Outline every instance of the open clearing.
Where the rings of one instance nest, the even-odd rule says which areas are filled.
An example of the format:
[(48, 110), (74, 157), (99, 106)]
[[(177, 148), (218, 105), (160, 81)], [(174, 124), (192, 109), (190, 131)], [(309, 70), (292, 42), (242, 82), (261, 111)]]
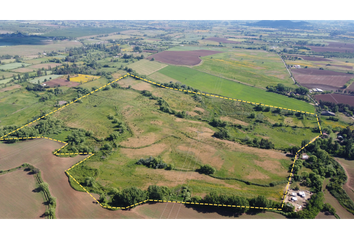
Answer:
[[(0, 196), (1, 194), (0, 203), (0, 219), (30, 219), (39, 218), (46, 210), (41, 193), (31, 191), (36, 188), (36, 183), (33, 175), (30, 175), (22, 170), (15, 170), (15, 171), (1, 175), (0, 176)], [(0, 164), (1, 164), (3, 156), (1, 153), (0, 158)], [(3, 153), (1, 147), (2, 149), (2, 144), (0, 144), (0, 152)], [(1, 170), (5, 170), (3, 167)]]
[(129, 67), (136, 71), (138, 74), (145, 75), (149, 75), (167, 66), (168, 65), (164, 64), (154, 61), (142, 60), (139, 61), (134, 63), (127, 66)]
[(348, 181), (344, 184), (343, 188), (351, 199), (354, 201), (354, 161), (344, 160), (346, 159), (340, 158), (336, 158), (337, 162), (339, 162), (345, 170), (348, 178)]
[(219, 42), (224, 43), (228, 43), (235, 44), (240, 43), (240, 42), (229, 40), (226, 38), (215, 37), (212, 37), (204, 39), (206, 40), (213, 41), (219, 43)]
[(157, 61), (164, 63), (176, 65), (187, 65), (191, 66), (199, 64), (202, 60), (201, 61), (200, 57), (205, 56), (214, 55), (212, 54), (220, 53), (220, 51), (202, 50), (197, 50), (193, 51), (166, 51), (151, 55), (151, 56), (147, 57), (149, 60), (153, 58)]
[(0, 65), (0, 70), (11, 70), (17, 68), (18, 68), (24, 65), (25, 66), (27, 66), (31, 64), (23, 63), (8, 63), (10, 64)]
[(36, 69), (43, 69), (41, 68), (47, 69), (58, 66), (62, 65), (59, 63), (44, 63), (42, 64), (32, 65), (27, 68)]

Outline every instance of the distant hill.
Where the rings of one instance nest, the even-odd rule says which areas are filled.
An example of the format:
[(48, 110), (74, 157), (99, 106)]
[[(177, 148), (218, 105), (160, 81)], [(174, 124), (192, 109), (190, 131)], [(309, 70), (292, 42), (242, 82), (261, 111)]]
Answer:
[(300, 21), (282, 20), (263, 20), (253, 23), (249, 23), (246, 25), (251, 26), (265, 27), (272, 28), (288, 28), (295, 29), (293, 28), (302, 29), (308, 29), (312, 27), (313, 26), (309, 23), (304, 21)]

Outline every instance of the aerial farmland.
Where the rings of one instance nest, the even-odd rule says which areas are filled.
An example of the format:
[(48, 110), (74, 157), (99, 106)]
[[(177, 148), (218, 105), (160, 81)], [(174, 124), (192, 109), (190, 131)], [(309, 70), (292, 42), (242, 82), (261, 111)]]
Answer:
[[(269, 21), (213, 21), (209, 22), (199, 21), (34, 21), (28, 26), (16, 21), (0, 21), (1, 29), (12, 32), (0, 34), (0, 54), (0, 196), (0, 219), (170, 219), (321, 219), (354, 218), (353, 178), (354, 140), (354, 41), (349, 30), (345, 36), (315, 22)], [(303, 192), (306, 196), (293, 194)]]

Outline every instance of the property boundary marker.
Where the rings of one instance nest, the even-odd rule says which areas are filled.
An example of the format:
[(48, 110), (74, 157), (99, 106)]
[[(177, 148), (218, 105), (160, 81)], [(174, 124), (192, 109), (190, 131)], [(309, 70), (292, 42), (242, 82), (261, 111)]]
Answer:
[[(88, 194), (98, 203), (101, 207), (109, 209), (127, 209), (143, 204), (147, 202), (159, 202), (178, 203), (195, 205), (214, 206), (222, 207), (241, 208), (250, 209), (271, 210), (275, 210), (282, 211), (286, 197), (293, 175), (293, 170), (299, 153), (310, 144), (314, 142), (318, 138), (322, 135), (322, 132), (319, 120), (317, 114), (308, 112), (290, 109), (269, 105), (247, 101), (239, 99), (231, 98), (213, 94), (205, 93), (201, 93), (183, 89), (171, 88), (137, 76), (127, 73), (127, 74), (111, 82), (106, 84), (95, 90), (77, 99), (72, 101), (61, 107), (41, 117), (40, 117), (33, 121), (28, 123), (5, 135), (0, 137), (0, 141), (9, 140), (15, 140), (37, 139), (42, 138), (63, 143), (65, 145), (56, 150), (53, 154), (57, 156), (68, 155), (91, 155), (70, 167), (70, 168), (64, 171), (70, 177)], [(154, 199), (148, 199), (138, 203), (129, 206), (123, 207), (113, 207), (106, 205), (102, 204), (89, 192), (72, 176), (70, 175), (69, 171), (94, 155), (95, 154), (91, 152), (73, 153), (57, 153), (61, 150), (66, 147), (69, 143), (44, 136), (30, 137), (11, 138), (6, 137), (33, 123), (68, 106), (73, 103), (84, 98), (101, 89), (109, 85), (126, 77), (130, 76), (137, 79), (142, 80), (151, 84), (164, 88), (177, 91), (186, 92), (207, 96), (246, 103), (254, 105), (259, 105), (278, 109), (282, 109), (290, 111), (297, 112), (314, 115), (316, 116), (317, 121), (320, 132), (320, 134), (296, 152), (295, 157), (290, 174), (286, 188), (283, 195), (283, 199), (281, 208), (272, 208), (249, 206), (228, 205), (222, 204), (200, 203), (191, 202), (175, 201), (158, 200)]]

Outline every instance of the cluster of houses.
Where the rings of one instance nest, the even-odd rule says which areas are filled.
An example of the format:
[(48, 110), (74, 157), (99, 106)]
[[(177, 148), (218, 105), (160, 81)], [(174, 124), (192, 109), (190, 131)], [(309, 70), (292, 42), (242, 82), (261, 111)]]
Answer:
[(298, 201), (297, 196), (301, 196), (299, 197), (305, 198), (306, 196), (305, 192), (303, 191), (299, 191), (296, 195), (296, 192), (292, 192), (291, 194), (292, 198), (291, 196), (291, 201), (297, 201), (297, 199)]

